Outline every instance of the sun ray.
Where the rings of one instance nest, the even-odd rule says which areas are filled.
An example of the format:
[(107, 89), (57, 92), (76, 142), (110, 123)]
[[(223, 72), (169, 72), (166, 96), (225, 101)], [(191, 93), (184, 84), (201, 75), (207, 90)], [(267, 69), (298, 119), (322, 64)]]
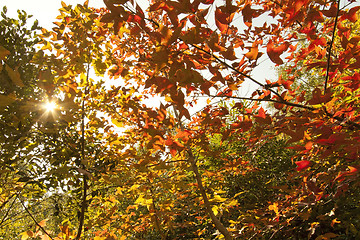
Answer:
[(56, 103), (52, 101), (49, 101), (44, 104), (44, 109), (48, 112), (52, 112), (57, 108), (57, 104)]

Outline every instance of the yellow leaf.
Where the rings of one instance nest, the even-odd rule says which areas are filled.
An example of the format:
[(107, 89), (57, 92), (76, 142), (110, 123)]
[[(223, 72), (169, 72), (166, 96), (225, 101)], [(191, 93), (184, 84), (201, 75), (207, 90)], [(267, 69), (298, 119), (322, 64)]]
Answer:
[(45, 227), (46, 223), (48, 220), (49, 219), (45, 219), (43, 220), (38, 223), (41, 227)]
[(11, 54), (10, 53), (10, 51), (1, 46), (0, 47), (0, 60), (5, 60), (7, 55)]
[(61, 4), (63, 8), (67, 7), (66, 3), (65, 3), (62, 1), (61, 0)]
[(50, 50), (51, 52), (52, 48), (49, 42), (46, 42), (46, 46), (45, 44), (41, 49), (42, 50)]
[(278, 205), (279, 204), (275, 203), (269, 206), (269, 210), (273, 210), (277, 215), (279, 213), (278, 209)]
[(144, 200), (143, 195), (140, 195), (135, 202), (135, 204), (140, 204), (140, 205), (145, 202), (145, 198)]
[(226, 198), (222, 198), (222, 197), (216, 194), (215, 194), (213, 199), (211, 200), (214, 201), (219, 202), (223, 202), (227, 200)]
[(172, 98), (168, 95), (165, 96), (165, 101), (169, 102), (173, 102)]
[(226, 205), (230, 206), (234, 206), (238, 204), (238, 201), (235, 199), (232, 200)]
[(136, 201), (135, 200), (135, 204), (137, 204), (147, 206), (149, 207), (152, 203), (153, 202), (152, 199), (147, 199), (143, 197), (145, 195), (140, 195)]
[(94, 240), (105, 240), (105, 237), (96, 236), (95, 235)]
[(212, 208), (212, 210), (215, 216), (216, 215), (218, 214), (218, 206), (214, 205)]
[(20, 235), (22, 235), (21, 240), (25, 240), (29, 238), (29, 237), (33, 237), (34, 235), (34, 233), (33, 232), (29, 230), (29, 231), (24, 232)]
[(115, 119), (111, 119), (111, 122), (116, 126), (120, 128), (124, 126), (124, 124), (123, 123), (118, 121)]
[(132, 185), (134, 186), (130, 186), (132, 187), (128, 190), (130, 191), (139, 190), (137, 189), (141, 186), (137, 184)]

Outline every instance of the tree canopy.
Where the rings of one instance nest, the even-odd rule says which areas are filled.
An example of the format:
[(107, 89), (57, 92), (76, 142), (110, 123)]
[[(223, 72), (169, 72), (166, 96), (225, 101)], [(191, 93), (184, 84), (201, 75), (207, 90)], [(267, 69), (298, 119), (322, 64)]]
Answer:
[[(99, 9), (90, 7), (88, 1), (74, 6), (63, 3), (52, 29), (40, 28), (36, 21), (31, 28), (27, 23), (30, 17), (22, 10), (16, 19), (6, 17), (6, 7), (1, 14), (0, 29), (0, 122), (3, 133), (0, 138), (0, 239), (108, 239), (317, 239), (356, 239), (360, 237), (360, 187), (359, 182), (360, 120), (359, 109), (360, 65), (359, 4), (354, 0), (244, 0), (240, 1), (200, 0), (148, 1), (147, 5), (125, 0), (103, 0), (106, 7)], [(254, 72), (262, 59), (270, 60), (279, 69), (277, 79), (255, 79)], [(247, 82), (256, 85), (249, 95), (240, 95)]]

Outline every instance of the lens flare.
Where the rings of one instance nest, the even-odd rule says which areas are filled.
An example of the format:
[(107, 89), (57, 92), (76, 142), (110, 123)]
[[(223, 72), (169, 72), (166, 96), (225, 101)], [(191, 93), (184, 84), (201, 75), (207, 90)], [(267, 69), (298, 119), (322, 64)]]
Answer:
[(48, 112), (52, 112), (57, 108), (57, 104), (55, 102), (49, 101), (51, 102), (46, 102), (44, 105), (44, 109)]

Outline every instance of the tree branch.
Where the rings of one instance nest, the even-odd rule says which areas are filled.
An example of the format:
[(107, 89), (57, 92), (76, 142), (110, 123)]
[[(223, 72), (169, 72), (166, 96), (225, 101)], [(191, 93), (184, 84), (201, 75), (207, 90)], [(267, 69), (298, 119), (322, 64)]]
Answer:
[(160, 223), (158, 215), (159, 215), (155, 204), (155, 200), (153, 190), (149, 180), (148, 182), (149, 186), (150, 186), (149, 188), (152, 200), (152, 206), (154, 210), (154, 219), (156, 228), (159, 233), (161, 237), (161, 240), (166, 240), (166, 233), (165, 235), (160, 225)]
[(238, 97), (234, 96), (218, 95), (219, 96), (210, 95), (210, 97), (219, 98), (227, 98), (243, 100), (255, 101), (264, 102), (272, 102), (282, 104), (289, 106), (291, 106), (305, 109), (310, 110), (312, 111), (318, 109), (313, 107), (312, 107), (295, 103), (290, 102), (283, 100), (285, 101), (281, 101), (273, 99), (267, 99), (265, 98), (261, 99), (257, 99), (245, 97)]
[[(81, 207), (79, 219), (79, 223), (77, 235), (76, 235), (75, 239), (78, 240), (80, 239), (83, 227), (86, 209), (87, 209), (87, 200), (86, 202), (88, 185), (87, 182), (87, 178), (86, 174), (83, 174), (83, 193)], [(85, 157), (85, 100), (86, 96), (88, 93), (88, 88), (86, 85), (82, 102), (82, 112), (81, 133), (81, 162), (80, 160), (83, 169), (86, 170), (84, 165)], [(89, 78), (90, 64), (90, 60), (91, 56), (89, 50), (89, 61), (87, 70), (86, 83), (87, 85)]]
[(39, 224), (31, 213), (25, 205), (18, 194), (17, 193), (17, 198), (18, 198), (21, 204), (25, 210), (32, 219), (37, 226), (52, 240), (54, 240), (44, 228)]
[(335, 35), (338, 19), (340, 8), (340, 0), (338, 0), (337, 5), (337, 11), (335, 19), (334, 26), (332, 34), (332, 36), (328, 52), (327, 61), (327, 66), (325, 79), (324, 88), (324, 95), (327, 89), (327, 83), (329, 78), (329, 74), (331, 62), (331, 55), (333, 44), (335, 39)]
[(198, 187), (200, 193), (203, 199), (206, 210), (215, 226), (224, 236), (225, 240), (229, 240), (233, 239), (231, 234), (227, 229), (216, 216), (212, 210), (211, 204), (207, 196), (206, 191), (202, 183), (202, 181), (200, 173), (199, 173), (195, 158), (193, 155), (191, 150), (189, 149), (187, 152), (189, 156), (190, 164), (191, 162), (192, 171), (194, 172)]
[[(11, 209), (15, 202), (16, 198), (14, 198), (13, 202), (12, 202), (7, 211), (3, 217), (0, 223), (0, 226), (3, 224), (7, 217), (10, 212)], [(9, 202), (11, 198), (13, 198), (16, 194), (14, 193), (8, 200), (4, 202), (3, 206), (5, 206), (5, 204)]]
[[(210, 217), (212, 221), (215, 226), (224, 236), (225, 240), (231, 240), (233, 239), (231, 234), (227, 229), (216, 216), (212, 210), (212, 208), (206, 193), (206, 191), (202, 183), (202, 179), (200, 174), (198, 170), (198, 168), (195, 157), (194, 156), (191, 149), (187, 146), (187, 151), (192, 170), (194, 173), (198, 188), (199, 191), (203, 199), (206, 211), (206, 212)], [(174, 105), (174, 109), (175, 115), (178, 120), (179, 121), (181, 130), (184, 131), (184, 127), (182, 124), (181, 120), (179, 119), (179, 115), (175, 106)]]

